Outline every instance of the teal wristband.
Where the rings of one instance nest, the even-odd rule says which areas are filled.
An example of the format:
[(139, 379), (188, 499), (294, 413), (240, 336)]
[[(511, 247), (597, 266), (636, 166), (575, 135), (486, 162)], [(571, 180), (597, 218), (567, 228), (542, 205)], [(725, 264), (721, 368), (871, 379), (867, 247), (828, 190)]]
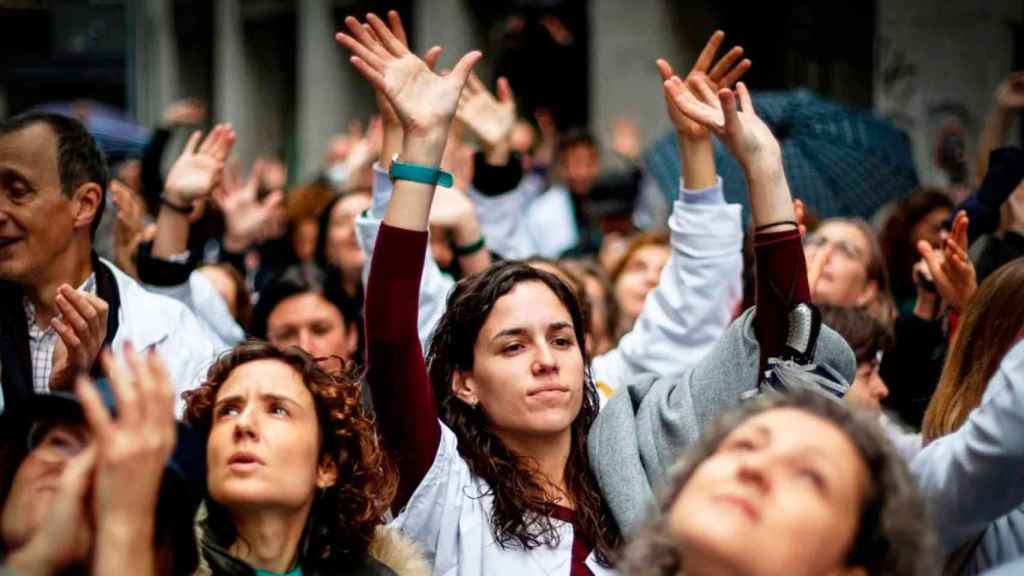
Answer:
[(406, 180), (431, 185), (439, 185), (445, 187), (451, 187), (453, 184), (453, 176), (447, 172), (435, 167), (417, 164), (400, 162), (396, 154), (391, 164), (389, 171), (389, 177), (393, 180)]

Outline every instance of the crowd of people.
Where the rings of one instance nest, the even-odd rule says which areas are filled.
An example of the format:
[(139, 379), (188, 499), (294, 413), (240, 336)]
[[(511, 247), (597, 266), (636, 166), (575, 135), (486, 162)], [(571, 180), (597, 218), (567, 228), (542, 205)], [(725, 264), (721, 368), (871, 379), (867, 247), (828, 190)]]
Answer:
[[(335, 39), (375, 94), (379, 114), (332, 139), (319, 176), (287, 191), (288, 173), (280, 158), (260, 158), (245, 170), (231, 154), (242, 125), (194, 130), (166, 173), (160, 169), (174, 129), (205, 123), (206, 110), (195, 100), (173, 104), (141, 157), (108, 159), (79, 119), (33, 111), (0, 121), (0, 574), (459, 575), (841, 575), (1015, 574), (1024, 562), (1024, 380), (1024, 150), (1006, 144), (1015, 113), (1024, 106), (1024, 76), (1016, 72), (999, 87), (981, 140), (975, 191), (959, 204), (942, 189), (910, 190), (883, 210), (875, 224), (856, 218), (818, 219), (788, 182), (781, 148), (742, 79), (753, 63), (716, 31), (688, 72), (657, 60), (666, 112), (677, 136), (682, 174), (666, 220), (635, 225), (647, 180), (635, 127), (619, 122), (611, 148), (625, 160), (625, 170), (602, 174), (598, 140), (580, 130), (559, 131), (549, 113), (525, 120), (509, 81), (498, 77), (493, 90), (473, 72), (484, 54), (472, 50), (445, 71), (438, 66), (443, 47), (412, 53), (398, 13), (347, 18)], [(734, 156), (747, 183), (749, 216), (726, 199), (713, 145), (715, 138)]]

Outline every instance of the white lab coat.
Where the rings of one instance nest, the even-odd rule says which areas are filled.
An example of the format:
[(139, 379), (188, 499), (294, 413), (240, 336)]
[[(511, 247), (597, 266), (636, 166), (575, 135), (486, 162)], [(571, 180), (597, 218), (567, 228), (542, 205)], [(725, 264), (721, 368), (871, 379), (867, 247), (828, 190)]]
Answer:
[[(680, 192), (669, 220), (672, 252), (656, 288), (648, 295), (645, 305), (632, 330), (623, 337), (616, 348), (591, 360), (592, 373), (600, 393), (602, 406), (623, 381), (638, 374), (651, 373), (668, 378), (684, 373), (702, 357), (724, 333), (742, 296), (742, 241), (741, 208), (738, 204), (725, 204), (720, 177), (714, 187), (703, 190), (687, 190), (680, 181)], [(447, 296), (455, 282), (441, 271), (428, 250), (420, 289), (419, 334), (423, 349), (427, 350), (431, 333), (444, 312)], [(375, 165), (372, 207), (356, 220), (357, 236), (366, 256), (363, 277), (366, 281), (380, 224), (390, 199), (392, 185), (386, 174)], [(514, 202), (488, 204), (491, 210), (515, 210), (523, 207)], [(501, 214), (487, 214), (487, 220), (500, 221)], [(519, 232), (509, 229), (504, 232), (513, 238)], [(509, 213), (505, 219), (512, 222), (517, 217)], [(523, 185), (512, 194), (525, 193)], [(524, 259), (532, 254), (519, 254)]]

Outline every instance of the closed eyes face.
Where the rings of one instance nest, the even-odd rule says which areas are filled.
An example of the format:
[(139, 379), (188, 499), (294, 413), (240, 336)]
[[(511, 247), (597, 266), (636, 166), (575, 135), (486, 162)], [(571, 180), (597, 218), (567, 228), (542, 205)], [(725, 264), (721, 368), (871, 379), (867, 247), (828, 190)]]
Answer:
[(686, 558), (699, 562), (708, 559), (746, 574), (831, 574), (845, 569), (845, 559), (853, 542), (869, 480), (867, 470), (858, 450), (843, 432), (825, 420), (798, 409), (778, 408), (747, 419), (724, 439), (714, 453), (698, 466), (670, 509), (670, 527)]
[(320, 431), (314, 399), (296, 370), (279, 360), (267, 359), (249, 362), (234, 369), (218, 390), (213, 410), (212, 424), (207, 447), (208, 480), (211, 498), (227, 507), (260, 504), (298, 508), (311, 502), (316, 486), (320, 445)]
[(478, 403), (499, 436), (511, 437), (526, 434), (560, 434), (567, 431), (581, 408), (584, 376), (582, 350), (574, 332), (571, 315), (552, 290), (540, 281), (518, 283), (510, 292), (498, 299), (478, 335), (474, 348), (474, 365), (472, 370), (457, 374), (452, 390), (464, 401), (473, 404)]

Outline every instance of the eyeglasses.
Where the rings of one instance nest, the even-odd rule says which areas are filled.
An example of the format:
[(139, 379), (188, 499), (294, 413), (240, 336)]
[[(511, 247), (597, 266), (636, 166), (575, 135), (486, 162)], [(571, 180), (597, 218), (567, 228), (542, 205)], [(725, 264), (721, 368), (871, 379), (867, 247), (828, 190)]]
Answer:
[(90, 440), (87, 432), (80, 426), (61, 423), (47, 422), (33, 424), (28, 436), (28, 448), (31, 454), (44, 461), (50, 463), (66, 462), (80, 453), (88, 446)]
[(827, 244), (833, 245), (837, 253), (848, 259), (860, 262), (864, 262), (866, 258), (862, 251), (857, 247), (843, 240), (831, 240), (817, 233), (810, 233), (805, 236), (804, 241), (804, 247), (822, 248)]

